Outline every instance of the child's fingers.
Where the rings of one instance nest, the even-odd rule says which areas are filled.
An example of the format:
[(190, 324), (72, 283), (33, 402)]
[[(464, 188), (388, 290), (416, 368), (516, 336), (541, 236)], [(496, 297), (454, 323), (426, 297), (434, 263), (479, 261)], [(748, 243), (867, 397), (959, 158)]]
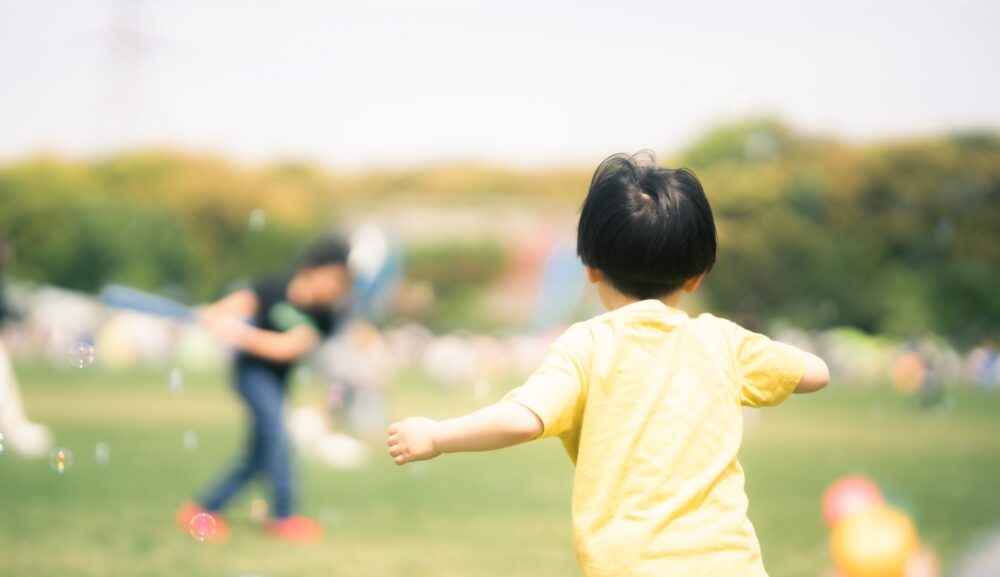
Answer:
[(388, 439), (388, 446), (391, 447), (395, 444), (397, 444), (398, 436), (397, 434), (390, 434), (389, 438)]
[(391, 424), (388, 430), (389, 435), (393, 435), (398, 432), (399, 428), (399, 422), (398, 422)]
[(405, 456), (401, 455), (394, 458), (394, 463), (397, 465), (402, 465), (408, 462)]

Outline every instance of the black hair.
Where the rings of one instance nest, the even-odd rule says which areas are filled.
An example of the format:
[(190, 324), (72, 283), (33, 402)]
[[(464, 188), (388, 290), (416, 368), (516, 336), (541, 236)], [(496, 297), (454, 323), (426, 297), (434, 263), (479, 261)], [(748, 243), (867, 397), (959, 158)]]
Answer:
[(717, 236), (711, 208), (697, 177), (688, 168), (672, 169), (656, 167), (653, 152), (642, 151), (634, 155), (616, 154), (604, 160), (596, 169), (581, 211), (578, 229), (577, 252), (584, 264), (600, 271), (611, 286), (627, 296), (641, 299), (658, 298), (676, 291), (687, 281), (711, 269), (716, 259)]
[(300, 254), (297, 263), (300, 268), (313, 268), (330, 265), (342, 265), (346, 266), (350, 251), (349, 243), (340, 236), (327, 236), (315, 240), (305, 247)]

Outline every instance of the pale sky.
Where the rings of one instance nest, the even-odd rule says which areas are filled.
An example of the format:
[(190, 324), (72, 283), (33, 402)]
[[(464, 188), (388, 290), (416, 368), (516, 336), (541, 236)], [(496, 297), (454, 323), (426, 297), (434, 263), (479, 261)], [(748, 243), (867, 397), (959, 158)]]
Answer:
[(803, 0), (646, 2), (417, 0), (402, 1), (260, 0), (0, 0), (0, 162), (44, 151), (86, 156), (131, 147), (179, 147), (249, 162), (296, 158), (348, 169), (479, 160), (517, 166), (588, 165), (612, 152), (650, 148), (663, 152), (677, 151), (718, 122), (756, 113), (773, 113), (802, 130), (857, 140), (883, 139), (963, 128), (1000, 128), (1000, 2), (888, 0), (811, 3)]

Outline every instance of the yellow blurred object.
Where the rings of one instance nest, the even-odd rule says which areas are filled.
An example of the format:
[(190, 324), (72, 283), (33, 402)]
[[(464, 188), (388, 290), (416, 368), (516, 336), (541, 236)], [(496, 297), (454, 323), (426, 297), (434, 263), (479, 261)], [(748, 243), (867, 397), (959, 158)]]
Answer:
[(915, 526), (906, 514), (886, 507), (878, 507), (843, 519), (833, 527), (831, 542), (831, 552), (834, 563), (847, 577), (905, 577), (907, 564), (919, 547), (918, 535)]

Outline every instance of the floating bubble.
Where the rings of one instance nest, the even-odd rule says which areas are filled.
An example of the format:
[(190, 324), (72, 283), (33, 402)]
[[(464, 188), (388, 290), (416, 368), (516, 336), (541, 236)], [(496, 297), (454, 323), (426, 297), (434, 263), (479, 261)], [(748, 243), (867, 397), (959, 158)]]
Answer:
[(97, 463), (102, 466), (107, 466), (110, 462), (111, 454), (109, 444), (102, 442), (98, 442), (95, 447), (95, 459)]
[(50, 467), (58, 474), (63, 474), (72, 466), (73, 460), (73, 455), (70, 450), (62, 447), (59, 447), (52, 450), (49, 456)]
[(94, 345), (84, 341), (80, 341), (73, 344), (69, 349), (67, 354), (70, 364), (79, 368), (85, 368), (93, 364), (96, 356)]
[(429, 476), (431, 471), (431, 467), (429, 463), (420, 461), (411, 463), (407, 466), (411, 477), (418, 478), (424, 478)]
[(327, 403), (330, 408), (334, 410), (341, 408), (345, 405), (346, 389), (344, 386), (338, 383), (331, 383), (327, 390)]
[(491, 390), (491, 384), (488, 380), (480, 379), (475, 382), (472, 387), (473, 397), (476, 402), (483, 402), (490, 396)]
[(268, 505), (265, 500), (258, 498), (251, 499), (250, 508), (250, 517), (253, 522), (259, 525), (263, 525), (267, 521), (268, 513)]
[(294, 380), (297, 382), (303, 382), (307, 383), (312, 381), (313, 377), (313, 372), (308, 366), (300, 365), (295, 369), (294, 376)]
[(184, 449), (190, 452), (194, 452), (198, 449), (199, 441), (198, 434), (192, 430), (188, 430), (183, 433), (182, 440), (182, 445)]
[(190, 534), (197, 540), (202, 542), (210, 539), (215, 535), (216, 529), (216, 521), (212, 515), (205, 513), (200, 513), (191, 518), (190, 525)]
[(340, 510), (333, 508), (325, 508), (319, 513), (319, 518), (323, 525), (332, 528), (336, 528), (345, 524), (345, 514)]
[(183, 391), (184, 383), (184, 379), (182, 371), (178, 368), (173, 368), (170, 372), (168, 379), (168, 391), (173, 394), (179, 394)]
[(261, 208), (256, 208), (249, 213), (248, 218), (248, 228), (252, 231), (262, 231), (267, 225), (268, 217), (266, 211)]

